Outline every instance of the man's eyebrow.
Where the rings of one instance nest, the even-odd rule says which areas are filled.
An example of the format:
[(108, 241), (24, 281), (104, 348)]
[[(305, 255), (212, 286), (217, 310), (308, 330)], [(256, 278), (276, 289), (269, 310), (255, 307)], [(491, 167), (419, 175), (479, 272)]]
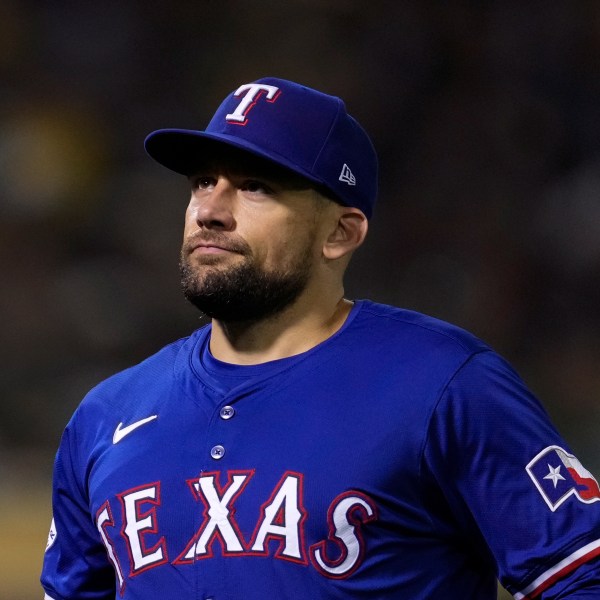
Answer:
[(260, 179), (288, 189), (308, 189), (316, 186), (312, 182), (298, 174), (275, 165), (271, 165), (265, 162), (258, 160), (248, 160), (240, 161), (233, 165), (217, 160), (209, 160), (201, 162), (191, 170), (189, 177), (192, 178), (209, 172), (213, 173), (217, 172), (231, 175), (237, 177), (246, 177), (254, 179)]

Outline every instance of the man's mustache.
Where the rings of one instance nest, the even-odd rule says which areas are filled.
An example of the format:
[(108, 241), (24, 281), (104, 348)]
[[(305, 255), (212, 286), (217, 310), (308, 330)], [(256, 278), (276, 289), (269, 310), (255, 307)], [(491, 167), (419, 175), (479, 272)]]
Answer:
[(182, 251), (185, 255), (190, 254), (198, 247), (203, 246), (211, 246), (220, 248), (232, 252), (238, 253), (244, 255), (252, 255), (251, 249), (247, 242), (238, 236), (216, 232), (208, 232), (194, 233), (184, 240)]

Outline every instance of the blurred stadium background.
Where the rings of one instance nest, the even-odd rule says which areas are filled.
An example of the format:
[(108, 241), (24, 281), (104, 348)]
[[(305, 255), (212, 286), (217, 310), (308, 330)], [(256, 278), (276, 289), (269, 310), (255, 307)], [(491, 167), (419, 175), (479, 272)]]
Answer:
[(381, 194), (368, 243), (357, 256), (348, 281), (348, 296), (371, 298), (427, 312), (471, 329), (511, 360), (544, 403), (585, 466), (600, 474), (597, 430), (600, 423), (600, 2), (557, 1), (309, 0), (205, 0), (170, 2), (107, 0), (101, 3), (33, 0), (3, 0), (0, 9), (0, 177), (1, 358), (0, 449), (0, 599), (25, 600), (41, 599), (38, 576), (48, 528), (51, 466), (62, 428), (86, 391), (96, 382), (199, 326), (199, 317), (179, 294), (177, 260), (188, 184), (146, 158), (141, 144), (147, 132), (163, 126), (203, 127), (222, 98), (239, 84), (268, 74), (293, 79), (346, 98), (349, 109), (371, 133), (381, 158)]

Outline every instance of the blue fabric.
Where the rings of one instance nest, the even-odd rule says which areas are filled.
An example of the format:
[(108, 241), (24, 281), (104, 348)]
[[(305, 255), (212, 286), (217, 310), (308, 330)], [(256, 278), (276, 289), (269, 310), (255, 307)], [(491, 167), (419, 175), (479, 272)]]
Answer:
[[(482, 342), (463, 330), (416, 313), (360, 300), (339, 332), (304, 355), (259, 367), (239, 384), (217, 393), (207, 382), (199, 354), (211, 331), (209, 326), (167, 347), (140, 364), (105, 381), (88, 394), (67, 426), (56, 460), (53, 508), (57, 536), (46, 553), (42, 579), (47, 594), (56, 599), (124, 599), (211, 598), (215, 600), (320, 599), (496, 598), (496, 576), (518, 598), (533, 584), (548, 588), (544, 598), (560, 597), (559, 585), (577, 589), (576, 573), (584, 573), (590, 586), (598, 579), (597, 561), (591, 561), (600, 535), (600, 502), (583, 502), (573, 493), (553, 512), (527, 470), (527, 465), (546, 447), (557, 446), (571, 453), (542, 408), (511, 367)], [(558, 584), (549, 579), (562, 560), (585, 548), (583, 567), (559, 570)], [(112, 437), (119, 423), (138, 425), (115, 443)], [(234, 417), (221, 419), (220, 408), (234, 406)], [(215, 459), (213, 449), (219, 445), (225, 452)]]

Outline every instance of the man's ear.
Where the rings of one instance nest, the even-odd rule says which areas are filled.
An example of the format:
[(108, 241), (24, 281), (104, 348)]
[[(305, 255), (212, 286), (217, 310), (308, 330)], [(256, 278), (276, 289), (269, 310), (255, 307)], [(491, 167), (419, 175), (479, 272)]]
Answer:
[(367, 234), (368, 228), (368, 221), (363, 212), (356, 208), (340, 206), (337, 212), (337, 219), (323, 246), (323, 254), (326, 259), (332, 260), (340, 258), (348, 254), (350, 254), (362, 244)]

